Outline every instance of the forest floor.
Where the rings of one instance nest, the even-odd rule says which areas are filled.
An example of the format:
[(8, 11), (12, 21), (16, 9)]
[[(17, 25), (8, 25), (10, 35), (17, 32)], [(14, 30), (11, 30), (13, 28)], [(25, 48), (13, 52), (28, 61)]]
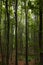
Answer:
[[(19, 60), (18, 63), (18, 65), (26, 65), (26, 62), (22, 60)], [(35, 65), (35, 60), (33, 58), (29, 63), (28, 61), (28, 65)], [(15, 61), (13, 60), (11, 61), (9, 61), (9, 65), (15, 65)]]
[[(24, 61), (18, 61), (18, 65), (26, 65)], [(33, 59), (32, 61), (28, 62), (28, 65), (35, 65), (35, 63)], [(9, 65), (15, 65), (15, 62), (10, 62)]]
[[(9, 61), (9, 65), (15, 65), (15, 57), (12, 57), (12, 61), (10, 57)], [(18, 63), (18, 65), (26, 65), (26, 62), (22, 60), (19, 60)], [(29, 64), (27, 65), (35, 65), (35, 59), (33, 59), (27, 63)], [(0, 54), (0, 64), (2, 62), (2, 58)]]

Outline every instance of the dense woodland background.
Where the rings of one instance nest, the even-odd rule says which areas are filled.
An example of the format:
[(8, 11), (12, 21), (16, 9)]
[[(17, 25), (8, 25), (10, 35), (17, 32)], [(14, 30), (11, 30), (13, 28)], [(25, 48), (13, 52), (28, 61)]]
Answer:
[(0, 0), (0, 65), (43, 65), (43, 0)]

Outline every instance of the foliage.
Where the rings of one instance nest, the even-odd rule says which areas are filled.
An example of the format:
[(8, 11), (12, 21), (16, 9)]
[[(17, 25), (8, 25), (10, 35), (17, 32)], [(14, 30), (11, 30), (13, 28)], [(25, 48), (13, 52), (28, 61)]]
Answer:
[[(32, 51), (32, 55), (34, 54), (33, 53), (38, 57), (39, 57), (39, 53), (41, 52), (37, 52), (39, 49), (39, 41), (38, 43), (39, 39), (39, 35), (38, 37), (39, 33), (39, 20), (40, 22), (39, 15), (39, 0), (38, 1), (36, 0), (18, 0), (18, 4), (16, 5), (18, 5), (17, 10), (17, 40), (18, 48), (18, 52), (19, 50), (22, 55), (24, 54), (24, 55), (26, 54), (22, 53), (26, 51), (24, 50), (26, 47), (26, 21), (25, 23), (26, 19), (26, 15), (25, 15), (27, 12), (27, 28), (28, 32), (27, 30), (28, 44), (28, 49), (29, 51), (27, 52), (30, 53), (31, 53), (31, 50), (35, 52), (33, 52)], [(15, 45), (15, 38), (16, 34), (15, 30), (16, 32), (15, 28), (16, 30), (15, 24), (16, 26), (15, 13), (15, 7), (16, 3), (15, 2), (17, 1), (13, 0), (8, 0), (8, 5), (7, 6), (8, 6), (9, 20), (10, 27), (9, 28), (9, 51), (8, 49), (9, 53), (9, 56), (14, 53), (12, 52), (15, 51), (16, 45), (15, 47), (16, 43)], [(2, 41), (1, 39), (2, 43), (1, 41), (2, 46), (2, 50), (4, 54), (6, 53), (7, 55), (7, 47), (6, 49), (7, 45), (6, 42), (7, 44), (7, 28), (8, 30), (7, 24), (8, 24), (6, 12), (6, 4), (6, 0), (2, 0), (1, 2), (0, 0), (0, 23), (1, 21), (0, 25), (1, 33), (1, 37)], [(28, 59), (29, 59), (29, 60), (33, 58), (34, 57), (32, 56), (31, 58), (31, 55), (30, 57), (28, 53), (28, 56), (29, 56)], [(25, 9), (26, 7), (26, 11), (25, 13)], [(26, 6), (25, 4), (26, 1)], [(18, 53), (19, 55), (19, 52)]]

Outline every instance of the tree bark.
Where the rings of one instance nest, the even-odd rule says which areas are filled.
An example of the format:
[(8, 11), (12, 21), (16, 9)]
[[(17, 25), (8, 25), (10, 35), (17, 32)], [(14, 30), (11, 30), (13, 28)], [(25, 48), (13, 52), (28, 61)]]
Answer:
[(7, 45), (7, 52), (6, 61), (6, 65), (9, 65), (9, 30), (10, 26), (9, 19), (10, 18), (9, 15), (8, 4), (8, 0), (6, 0), (6, 6), (5, 4), (6, 9), (6, 13), (7, 21), (7, 35), (6, 33), (7, 39), (7, 43), (6, 41)]
[(26, 27), (26, 65), (28, 65), (28, 34), (27, 31), (28, 33), (27, 26), (27, 13), (28, 11), (26, 7), (26, 1), (24, 2), (25, 4), (25, 15)]
[(2, 13), (2, 1), (0, 1), (0, 45), (1, 55), (2, 61), (2, 65), (5, 65), (4, 58), (4, 54), (2, 48), (1, 36), (1, 25)]
[(15, 64), (18, 65), (17, 54), (17, 50), (18, 48), (17, 45), (18, 47), (17, 42), (17, 5), (18, 1), (16, 0), (15, 3), (15, 23), (16, 21), (15, 27), (15, 31), (16, 35), (15, 33), (15, 39), (16, 51), (16, 60)]
[(43, 2), (40, 2), (39, 5), (39, 14), (40, 18), (39, 29), (39, 41), (40, 53), (40, 65), (43, 65), (43, 58), (42, 60), (43, 56), (43, 53), (41, 52), (42, 48), (41, 50), (42, 44), (42, 8), (41, 3)]

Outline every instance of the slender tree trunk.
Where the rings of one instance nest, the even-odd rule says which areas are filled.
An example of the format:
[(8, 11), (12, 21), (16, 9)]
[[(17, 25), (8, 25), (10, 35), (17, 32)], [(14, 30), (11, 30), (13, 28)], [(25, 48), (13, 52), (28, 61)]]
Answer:
[(42, 8), (41, 3), (40, 1), (39, 8), (39, 14), (40, 18), (39, 29), (39, 41), (40, 53), (40, 65), (43, 65), (43, 53), (41, 52), (42, 48), (41, 50), (42, 44)]
[(15, 33), (15, 39), (16, 51), (16, 60), (15, 64), (18, 65), (17, 56), (17, 45), (18, 47), (17, 42), (17, 5), (18, 1), (16, 0), (15, 3), (15, 23), (16, 21), (15, 27), (15, 31), (16, 35)]
[(10, 17), (9, 16), (8, 5), (8, 0), (6, 0), (6, 6), (5, 4), (6, 9), (6, 13), (7, 19), (7, 43), (6, 41), (7, 45), (7, 52), (6, 61), (6, 65), (9, 65), (9, 27), (10, 29), (9, 19)]
[(26, 27), (26, 65), (28, 65), (28, 36), (27, 31), (28, 33), (27, 28), (27, 13), (28, 11), (26, 5), (26, 1), (24, 2), (25, 4), (25, 15)]
[(2, 58), (1, 56), (2, 60), (2, 65), (5, 65), (4, 61), (4, 57), (2, 47), (1, 36), (1, 21), (2, 17), (1, 19), (2, 15), (2, 1), (0, 1), (0, 44), (1, 54)]

